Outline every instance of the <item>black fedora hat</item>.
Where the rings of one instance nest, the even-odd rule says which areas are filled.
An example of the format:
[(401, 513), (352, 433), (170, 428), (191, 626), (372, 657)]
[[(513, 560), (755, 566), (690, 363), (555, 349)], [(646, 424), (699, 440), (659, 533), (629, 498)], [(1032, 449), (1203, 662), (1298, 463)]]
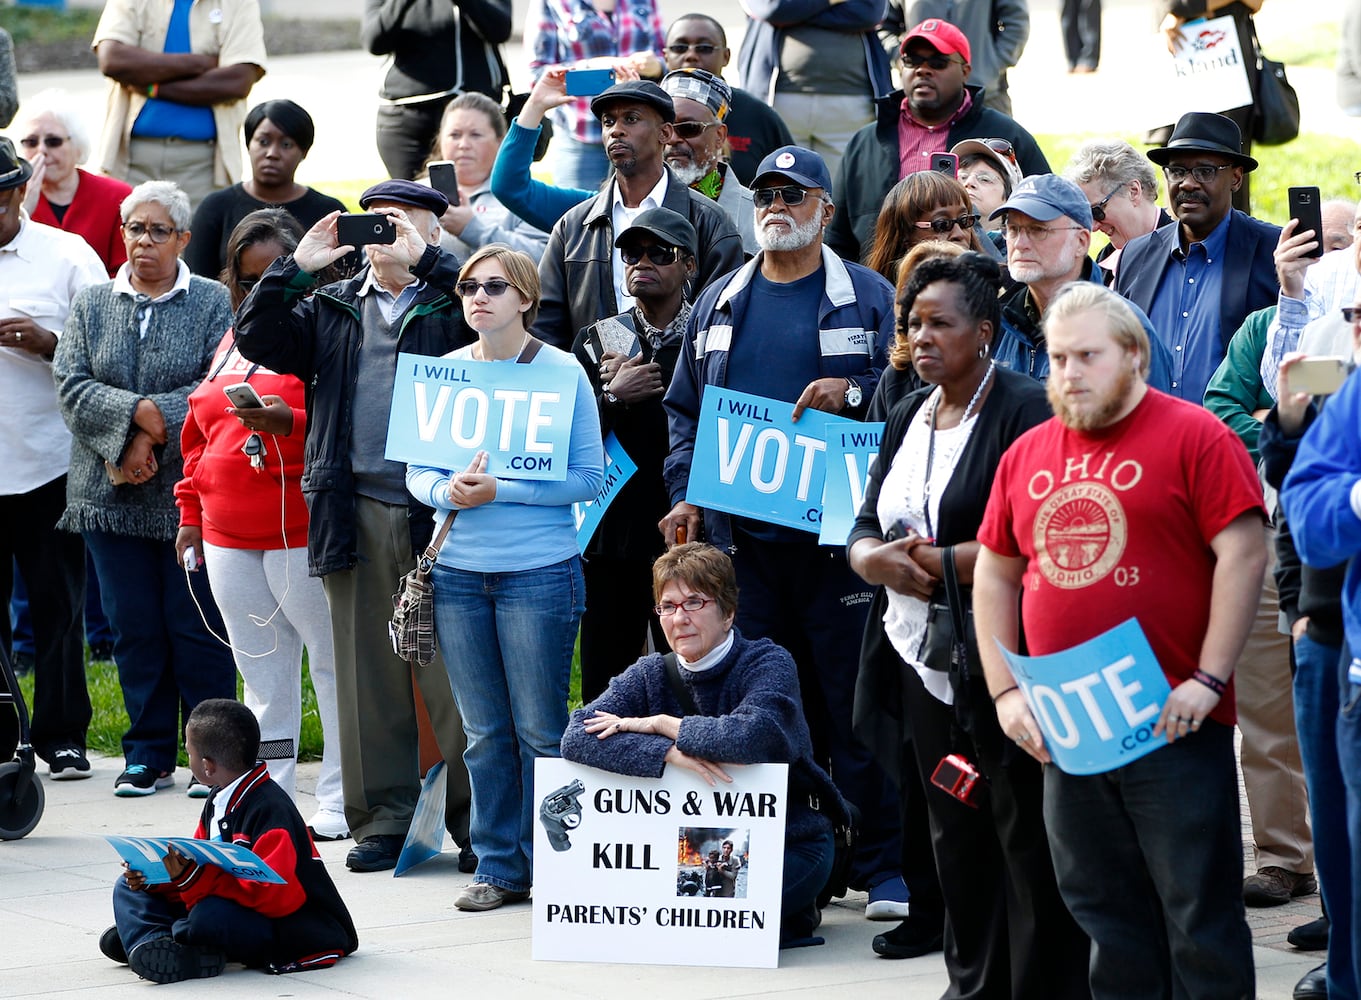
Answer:
[(33, 174), (33, 167), (27, 160), (18, 155), (10, 138), (0, 136), (0, 190), (9, 190), (25, 184)]
[(1167, 166), (1173, 153), (1201, 151), (1226, 156), (1249, 171), (1257, 169), (1258, 161), (1242, 152), (1241, 133), (1236, 123), (1224, 115), (1202, 112), (1189, 112), (1179, 119), (1166, 146), (1151, 149), (1147, 153), (1147, 158), (1160, 166)]

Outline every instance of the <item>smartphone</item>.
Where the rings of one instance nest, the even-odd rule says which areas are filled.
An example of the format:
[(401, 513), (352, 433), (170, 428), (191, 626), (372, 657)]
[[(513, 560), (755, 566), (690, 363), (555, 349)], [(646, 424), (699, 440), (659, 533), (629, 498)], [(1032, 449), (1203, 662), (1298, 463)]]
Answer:
[(236, 409), (246, 409), (263, 408), (265, 404), (250, 383), (243, 382), (224, 387), (223, 391)]
[(337, 218), (337, 245), (357, 247), (368, 244), (393, 244), (396, 240), (396, 231), (395, 224), (388, 216), (374, 213), (352, 214), (346, 213)]
[(193, 572), (197, 570), (198, 566), (198, 559), (196, 551), (193, 546), (187, 546), (183, 554), (183, 564), (186, 570)]
[(583, 69), (581, 70), (568, 70), (565, 74), (565, 93), (569, 96), (595, 96), (614, 84), (614, 69)]
[(1338, 391), (1344, 382), (1352, 366), (1348, 359), (1337, 357), (1310, 357), (1301, 359), (1293, 364), (1287, 371), (1287, 392), (1292, 393), (1307, 393), (1317, 396), (1330, 395)]
[(1305, 256), (1316, 258), (1323, 256), (1323, 232), (1320, 191), (1319, 187), (1289, 187), (1288, 192), (1288, 204), (1290, 217), (1298, 221), (1295, 234), (1308, 230), (1313, 230), (1316, 247)]
[(434, 161), (429, 164), (428, 169), (429, 178), (432, 188), (445, 195), (451, 205), (460, 205), (460, 195), (458, 187), (455, 163), (451, 161)]
[(930, 170), (946, 174), (957, 179), (959, 158), (956, 154), (947, 152), (932, 154), (930, 162)]

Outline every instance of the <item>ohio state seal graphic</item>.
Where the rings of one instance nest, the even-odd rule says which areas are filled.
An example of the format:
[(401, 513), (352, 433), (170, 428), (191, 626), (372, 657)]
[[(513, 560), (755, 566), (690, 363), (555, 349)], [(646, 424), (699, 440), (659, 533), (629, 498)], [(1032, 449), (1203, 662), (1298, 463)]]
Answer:
[(1033, 532), (1040, 570), (1049, 584), (1062, 589), (1076, 589), (1098, 583), (1117, 565), (1125, 547), (1127, 538), (1127, 519), (1115, 493), (1103, 483), (1083, 480), (1061, 488), (1046, 498), (1035, 518)]

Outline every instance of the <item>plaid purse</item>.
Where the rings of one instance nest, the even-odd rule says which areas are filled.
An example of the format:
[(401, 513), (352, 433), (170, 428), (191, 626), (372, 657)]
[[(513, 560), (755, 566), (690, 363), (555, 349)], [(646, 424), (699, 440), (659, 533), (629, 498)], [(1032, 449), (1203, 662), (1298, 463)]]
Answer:
[(398, 591), (393, 597), (394, 611), (388, 626), (389, 637), (395, 654), (404, 660), (421, 665), (429, 664), (436, 652), (436, 637), (434, 619), (434, 590), (429, 577), (437, 555), (459, 511), (453, 510), (418, 560), (415, 568), (402, 577)]

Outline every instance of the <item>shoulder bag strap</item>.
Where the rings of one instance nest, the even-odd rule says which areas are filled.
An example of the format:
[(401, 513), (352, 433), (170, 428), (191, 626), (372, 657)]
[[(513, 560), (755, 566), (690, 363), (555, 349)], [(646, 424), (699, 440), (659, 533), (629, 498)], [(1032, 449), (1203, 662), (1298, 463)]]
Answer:
[(525, 345), (517, 359), (517, 363), (522, 363), (527, 364), (532, 362), (545, 343), (531, 335)]
[(673, 694), (687, 715), (698, 715), (699, 711), (691, 693), (681, 677), (677, 653), (668, 651), (663, 657), (668, 683)]

